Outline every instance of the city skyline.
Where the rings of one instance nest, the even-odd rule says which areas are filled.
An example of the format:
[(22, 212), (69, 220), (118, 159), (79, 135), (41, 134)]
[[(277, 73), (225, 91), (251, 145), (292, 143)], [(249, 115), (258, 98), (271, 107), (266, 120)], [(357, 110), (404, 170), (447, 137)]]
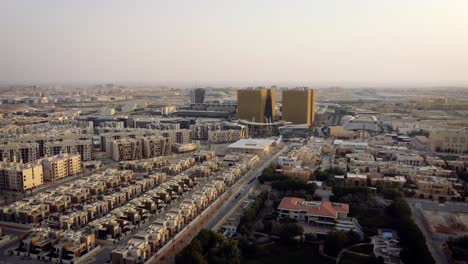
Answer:
[(468, 8), (467, 1), (376, 1), (363, 0), (346, 3), (341, 1), (298, 1), (292, 2), (270, 1), (215, 1), (180, 2), (144, 1), (137, 3), (116, 1), (108, 2), (82, 1), (73, 3), (57, 1), (16, 1), (3, 4), (0, 19), (0, 32), (4, 41), (0, 42), (0, 80), (1, 84), (30, 83), (132, 83), (177, 84), (188, 87), (213, 85), (232, 86), (284, 85), (299, 86), (398, 86), (413, 85), (426, 87), (433, 86), (462, 86), (468, 84), (465, 70), (468, 66), (468, 33), (468, 19), (465, 15)]

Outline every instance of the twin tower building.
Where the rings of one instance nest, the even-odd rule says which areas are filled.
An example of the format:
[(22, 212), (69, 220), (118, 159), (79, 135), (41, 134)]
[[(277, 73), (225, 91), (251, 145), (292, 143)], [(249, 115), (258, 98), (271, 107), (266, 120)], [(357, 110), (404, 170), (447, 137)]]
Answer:
[[(270, 123), (279, 119), (276, 107), (276, 87), (268, 88), (259, 87), (261, 88), (252, 88), (237, 90), (238, 118), (252, 122), (265, 123)], [(281, 112), (283, 121), (290, 122), (294, 124), (305, 124), (312, 125), (314, 121), (315, 109), (315, 90), (310, 88), (296, 88), (292, 89), (282, 89), (282, 103)]]

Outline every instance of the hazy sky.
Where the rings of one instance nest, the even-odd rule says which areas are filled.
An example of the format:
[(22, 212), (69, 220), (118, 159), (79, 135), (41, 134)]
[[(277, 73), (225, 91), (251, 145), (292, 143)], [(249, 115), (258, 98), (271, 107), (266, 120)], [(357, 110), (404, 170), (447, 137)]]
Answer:
[(0, 0), (0, 82), (193, 82), (198, 81), (201, 85), (211, 83), (262, 83), (266, 82), (315, 84), (362, 83), (383, 83), (468, 84), (468, 0), (462, 0), (257, 0), (188, 0), (184, 1), (172, 0), (124, 1), (108, 0)]

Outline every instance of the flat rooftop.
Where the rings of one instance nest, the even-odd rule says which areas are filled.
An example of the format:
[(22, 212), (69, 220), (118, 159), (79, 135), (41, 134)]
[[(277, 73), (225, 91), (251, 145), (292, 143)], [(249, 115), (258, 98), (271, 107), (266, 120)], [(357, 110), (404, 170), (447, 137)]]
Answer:
[(233, 148), (252, 149), (264, 149), (268, 147), (273, 144), (276, 140), (266, 139), (242, 139), (228, 146), (228, 148)]

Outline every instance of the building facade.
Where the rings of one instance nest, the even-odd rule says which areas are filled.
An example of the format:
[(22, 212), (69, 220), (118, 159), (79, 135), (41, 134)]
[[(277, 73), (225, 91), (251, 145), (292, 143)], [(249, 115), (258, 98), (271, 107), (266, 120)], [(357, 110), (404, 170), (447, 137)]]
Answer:
[(190, 91), (191, 104), (202, 104), (204, 103), (205, 95), (205, 90), (201, 88), (197, 88)]
[(6, 162), (4, 163), (0, 163), (0, 189), (5, 190), (11, 191), (24, 192), (28, 190), (39, 186), (43, 184), (43, 168), (42, 164), (38, 161), (33, 163), (10, 163)]
[(276, 102), (276, 91), (274, 87), (269, 89), (261, 87), (262, 88), (252, 88), (240, 90), (237, 91), (238, 113), (238, 118), (249, 121), (264, 123), (268, 121), (270, 122), (276, 118), (276, 110), (275, 106)]
[(311, 125), (314, 121), (315, 111), (315, 90), (308, 88), (296, 88), (294, 89), (283, 90), (282, 95), (282, 119), (286, 121), (292, 122), (294, 124), (307, 124)]
[(82, 172), (82, 165), (81, 158), (79, 154), (72, 154), (62, 153), (51, 157), (47, 157), (43, 159), (44, 180), (53, 182), (59, 179), (71, 176), (76, 175)]
[(114, 140), (112, 143), (112, 159), (115, 161), (120, 161), (133, 160), (142, 159), (143, 155), (142, 142), (141, 140), (128, 138), (129, 139), (122, 139)]
[(468, 128), (457, 130), (441, 130), (435, 131), (430, 134), (430, 142), (432, 150), (439, 152), (459, 153), (460, 154), (464, 153), (468, 153)]

